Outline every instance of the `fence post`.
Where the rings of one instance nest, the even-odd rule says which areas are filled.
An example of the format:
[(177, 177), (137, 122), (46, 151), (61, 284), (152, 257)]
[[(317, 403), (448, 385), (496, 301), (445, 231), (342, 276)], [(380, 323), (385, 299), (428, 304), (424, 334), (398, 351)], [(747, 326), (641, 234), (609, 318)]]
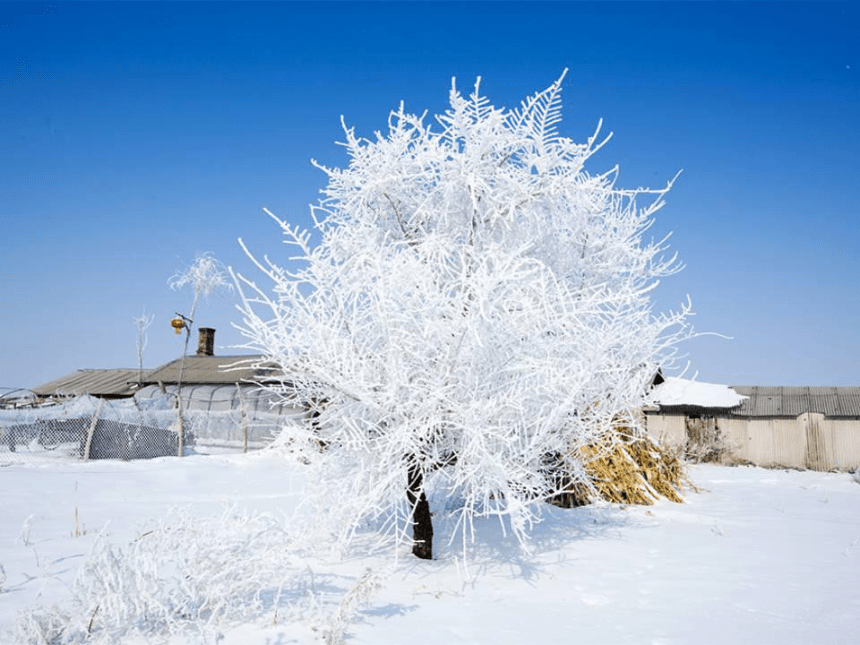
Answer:
[(243, 452), (247, 454), (248, 448), (248, 437), (249, 433), (248, 422), (245, 405), (245, 403), (240, 384), (236, 383), (236, 387), (240, 403), (241, 423), (243, 429), (244, 441), (244, 448)]
[(184, 425), (181, 386), (181, 384), (177, 390), (178, 420), (177, 457), (183, 457), (184, 431)]
[(93, 436), (105, 399), (101, 398), (92, 419), (87, 435), (84, 451), (82, 458), (84, 460), (89, 460)]

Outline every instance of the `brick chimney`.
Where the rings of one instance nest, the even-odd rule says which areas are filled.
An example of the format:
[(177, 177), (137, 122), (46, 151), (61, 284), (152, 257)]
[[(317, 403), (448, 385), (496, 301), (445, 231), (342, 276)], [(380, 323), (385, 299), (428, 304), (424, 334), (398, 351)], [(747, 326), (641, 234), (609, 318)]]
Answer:
[(197, 357), (214, 356), (214, 343), (215, 329), (211, 328), (205, 328), (201, 327), (199, 330), (199, 338), (197, 352)]

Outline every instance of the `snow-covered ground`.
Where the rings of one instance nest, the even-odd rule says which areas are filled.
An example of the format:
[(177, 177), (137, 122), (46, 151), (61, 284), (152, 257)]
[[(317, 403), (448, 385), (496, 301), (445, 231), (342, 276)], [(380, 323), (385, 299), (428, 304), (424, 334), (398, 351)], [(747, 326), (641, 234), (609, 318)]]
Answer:
[[(78, 619), (92, 628), (91, 642), (271, 644), (336, 642), (340, 625), (349, 644), (572, 643), (599, 644), (764, 643), (856, 643), (860, 635), (860, 485), (852, 475), (705, 466), (691, 467), (690, 475), (700, 492), (688, 492), (686, 505), (663, 502), (651, 507), (604, 505), (557, 511), (535, 530), (529, 556), (501, 537), (498, 527), (488, 522), (464, 565), (460, 544), (445, 547), (446, 525), (437, 526), (438, 560), (424, 563), (405, 555), (395, 563), (383, 555), (337, 557), (325, 549), (313, 554), (306, 544), (294, 547), (289, 566), (279, 561), (253, 519), (256, 513), (270, 513), (289, 534), (289, 514), (301, 497), (302, 467), (277, 456), (262, 454), (169, 458), (132, 462), (58, 463), (0, 468), (0, 566), (0, 642), (19, 644), (9, 631), (19, 612), (52, 606), (80, 613), (72, 602), (73, 580), (95, 545), (115, 545), (122, 561), (134, 563), (135, 549), (153, 535), (170, 536), (171, 521), (186, 528), (171, 535), (190, 536), (202, 570), (219, 556), (202, 545), (229, 537), (239, 563), (221, 587), (229, 597), (231, 585), (241, 588), (242, 561), (266, 584), (265, 563), (294, 570), (286, 591), (275, 599), (265, 597), (241, 619), (206, 626), (174, 624), (184, 635), (165, 637), (124, 634), (114, 626), (111, 642), (100, 621), (105, 605)], [(152, 575), (168, 587), (180, 566), (167, 550), (163, 570), (154, 567)], [(163, 518), (162, 532), (148, 533)], [(370, 602), (351, 607), (363, 596)], [(261, 552), (270, 560), (254, 561)]]

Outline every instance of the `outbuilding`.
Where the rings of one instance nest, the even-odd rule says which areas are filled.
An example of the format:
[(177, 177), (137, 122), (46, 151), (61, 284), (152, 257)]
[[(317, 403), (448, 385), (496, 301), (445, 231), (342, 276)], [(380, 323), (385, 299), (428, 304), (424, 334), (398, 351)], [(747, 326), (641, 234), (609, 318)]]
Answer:
[[(645, 411), (647, 430), (662, 443), (684, 452), (690, 459), (728, 463), (748, 463), (761, 466), (797, 468), (823, 471), (860, 469), (860, 387), (720, 386), (668, 378), (666, 383), (654, 388), (652, 399), (655, 405)], [(722, 398), (699, 397), (702, 387), (722, 388)]]

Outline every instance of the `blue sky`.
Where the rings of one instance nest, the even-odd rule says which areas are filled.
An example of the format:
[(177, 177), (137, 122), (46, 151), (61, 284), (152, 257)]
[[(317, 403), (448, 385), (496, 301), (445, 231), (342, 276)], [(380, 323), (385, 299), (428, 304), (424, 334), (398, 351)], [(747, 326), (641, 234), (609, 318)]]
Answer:
[[(235, 242), (240, 235), (255, 251), (283, 256), (278, 230), (260, 209), (303, 224), (325, 178), (308, 160), (343, 166), (340, 115), (365, 135), (384, 127), (389, 112), (403, 99), (412, 111), (443, 112), (452, 75), (466, 88), (482, 75), (482, 89), (495, 104), (509, 106), (555, 80), (566, 66), (563, 133), (583, 140), (601, 117), (614, 138), (590, 163), (592, 172), (620, 164), (622, 186), (661, 185), (680, 169), (684, 171), (654, 227), (655, 236), (668, 232), (687, 269), (660, 286), (655, 298), (658, 309), (674, 307), (689, 294), (696, 310), (695, 327), (735, 338), (701, 337), (685, 347), (700, 380), (737, 384), (860, 385), (860, 80), (860, 12), (849, 3), (431, 3), (129, 3), (0, 3), (0, 387), (30, 387), (83, 367), (137, 367), (136, 334), (131, 319), (145, 310), (156, 314), (144, 359), (150, 368), (179, 356), (181, 344), (168, 325), (175, 311), (188, 311), (192, 294), (167, 290), (167, 277), (205, 250), (245, 273), (254, 273)], [(238, 320), (231, 293), (202, 302), (195, 322), (217, 328), (217, 354), (242, 340), (230, 325)]]

